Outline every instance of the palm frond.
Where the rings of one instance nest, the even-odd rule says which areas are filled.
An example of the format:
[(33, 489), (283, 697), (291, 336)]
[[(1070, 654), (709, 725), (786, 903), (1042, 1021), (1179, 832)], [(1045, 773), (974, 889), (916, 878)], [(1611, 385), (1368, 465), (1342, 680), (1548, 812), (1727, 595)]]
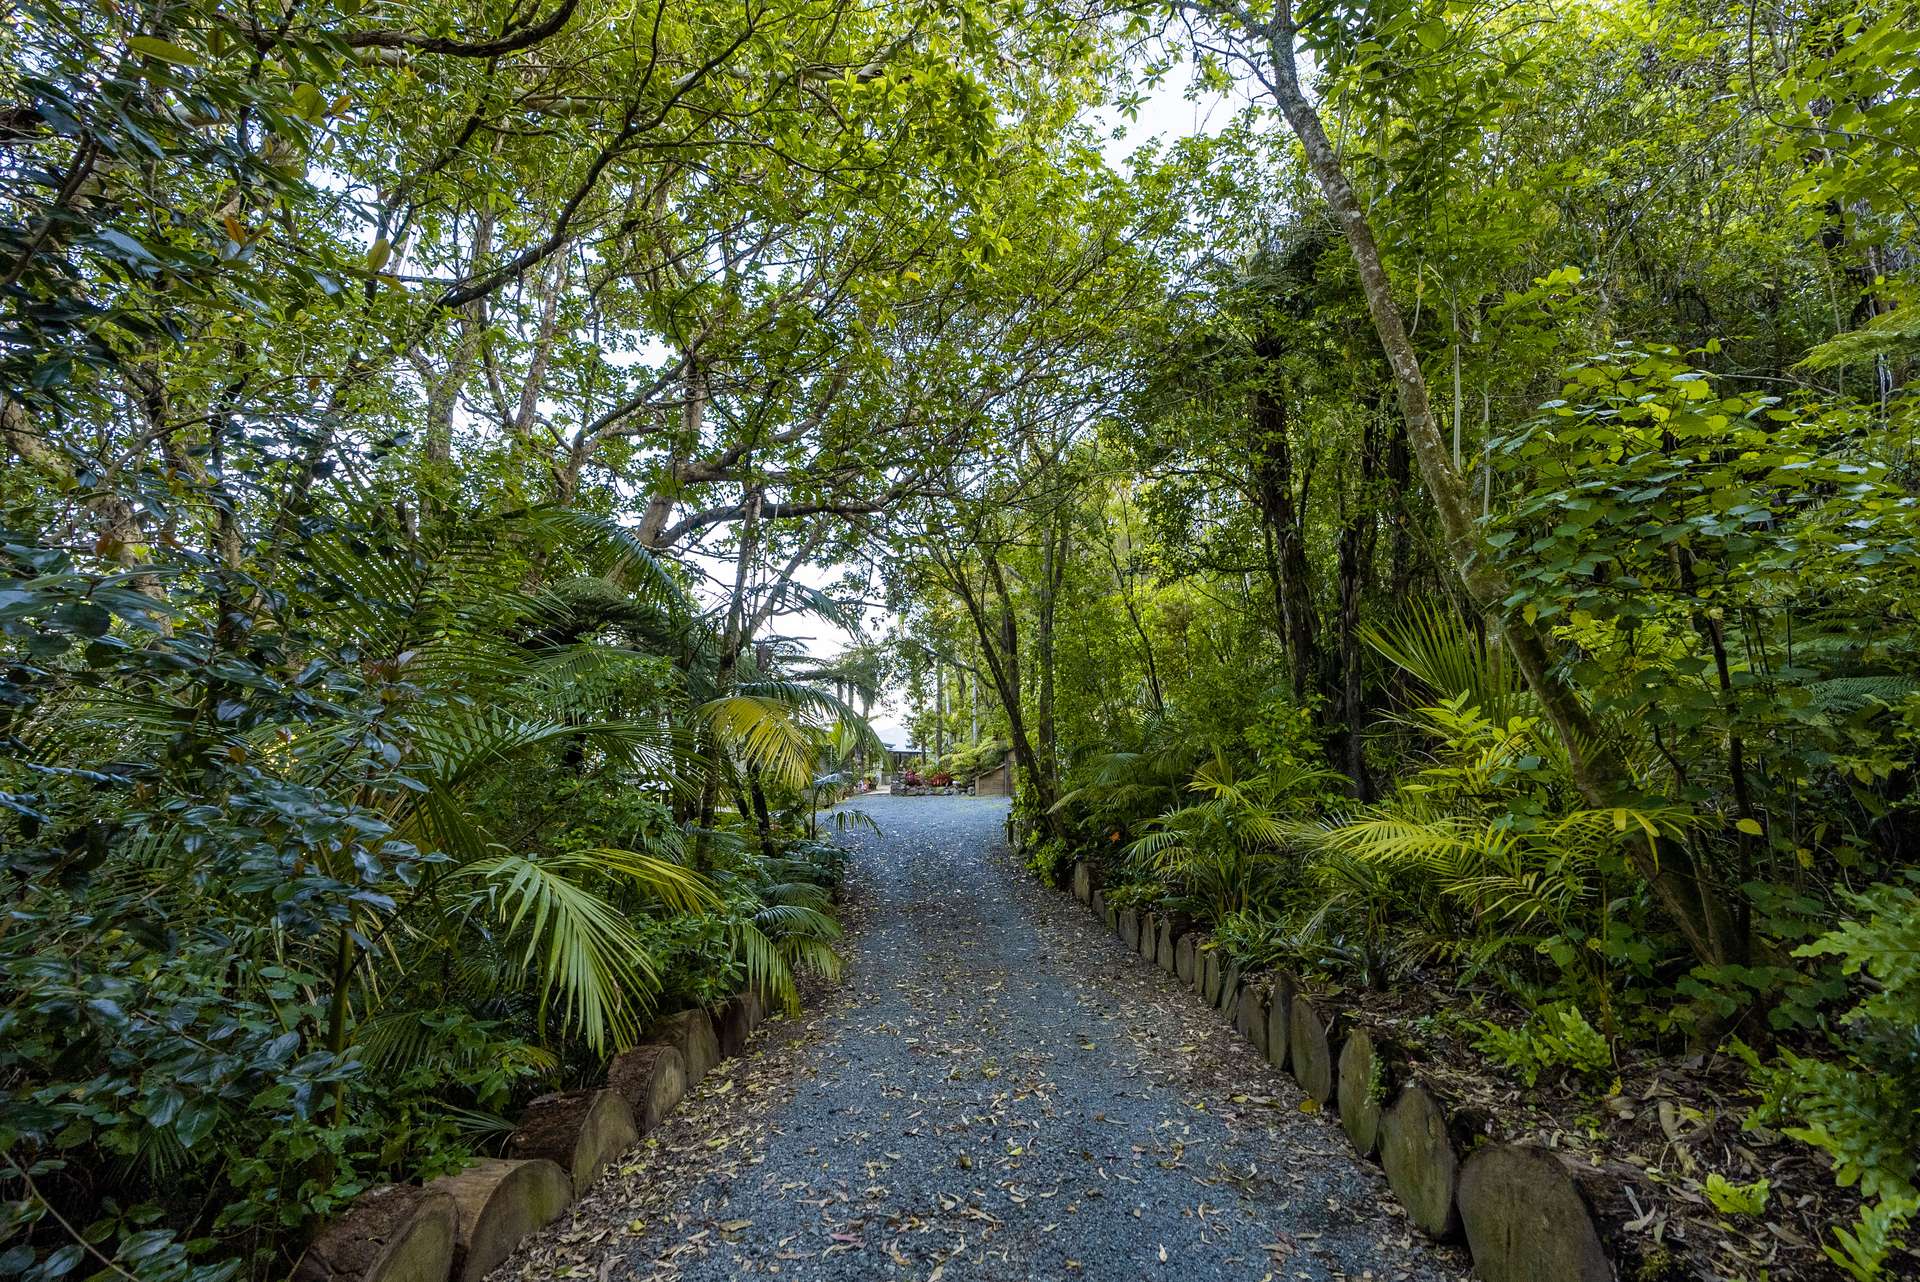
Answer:
[(834, 829), (842, 834), (853, 831), (869, 831), (876, 835), (881, 835), (882, 831), (876, 820), (867, 811), (842, 807), (837, 807), (830, 813)]
[(811, 778), (816, 746), (809, 727), (794, 718), (791, 704), (764, 695), (736, 694), (702, 704), (698, 712), (709, 721), (723, 742), (734, 749), (751, 765), (773, 777), (783, 785), (796, 789), (804, 788)]
[(643, 943), (622, 912), (577, 879), (583, 868), (578, 858), (532, 859), (508, 852), (458, 869), (453, 876), (478, 881), (508, 934), (519, 942), (520, 962), (524, 971), (537, 973), (546, 1000), (557, 998), (564, 1020), (598, 1052), (630, 1042), (658, 984), (658, 975)]
[(792, 904), (825, 910), (831, 905), (831, 897), (827, 888), (811, 881), (786, 881), (760, 887), (757, 893), (762, 902), (769, 904)]
[(1364, 628), (1360, 636), (1377, 652), (1442, 697), (1466, 695), (1485, 717), (1498, 724), (1537, 714), (1537, 705), (1516, 668), (1507, 661), (1503, 650), (1474, 632), (1457, 613), (1429, 603), (1413, 605), (1391, 625)]
[[(808, 973), (830, 981), (839, 979), (843, 966), (843, 958), (826, 940), (811, 936), (790, 936), (779, 941), (779, 948), (791, 974)], [(797, 1012), (797, 1000), (788, 1010), (789, 1014)]]
[(852, 740), (838, 749), (843, 757), (858, 749), (882, 755), (887, 747), (866, 717), (830, 689), (810, 682), (775, 678), (761, 678), (737, 683), (735, 694), (774, 700), (795, 710), (814, 714), (816, 719), (846, 730)]
[(450, 1029), (463, 1022), (469, 1031), (488, 1032), (491, 1027), (483, 1022), (475, 1025), (465, 1010), (408, 1008), (379, 1013), (362, 1022), (354, 1032), (361, 1062), (378, 1070), (400, 1073), (428, 1065), (445, 1064), (462, 1070), (485, 1064), (501, 1067), (509, 1076), (545, 1075), (558, 1071), (559, 1059), (553, 1052), (512, 1037), (455, 1036)]
[(677, 847), (670, 848), (671, 857), (618, 848), (598, 847), (550, 857), (543, 861), (548, 865), (600, 873), (629, 883), (674, 911), (691, 913), (717, 910), (723, 903), (720, 893), (704, 876), (678, 861), (684, 851)]
[(729, 926), (729, 942), (734, 959), (744, 970), (748, 986), (777, 1002), (790, 1013), (798, 1010), (798, 994), (792, 969), (780, 947), (752, 922), (736, 921)]
[(552, 506), (528, 509), (514, 515), (520, 525), (545, 530), (573, 540), (595, 570), (614, 582), (683, 618), (697, 613), (697, 606), (684, 588), (673, 564), (640, 541), (638, 533), (612, 516), (567, 507)]
[(838, 939), (842, 931), (834, 919), (818, 908), (794, 903), (766, 904), (755, 913), (755, 925), (775, 939), (793, 936), (803, 936), (819, 939)]

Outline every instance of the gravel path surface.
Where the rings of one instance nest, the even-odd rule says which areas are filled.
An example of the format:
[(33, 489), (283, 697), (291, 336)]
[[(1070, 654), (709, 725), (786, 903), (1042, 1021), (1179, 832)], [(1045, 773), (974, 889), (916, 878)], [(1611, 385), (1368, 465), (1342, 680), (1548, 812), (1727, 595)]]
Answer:
[(1069, 896), (1045, 891), (1017, 868), (1001, 841), (1004, 800), (872, 797), (861, 803), (884, 831), (851, 838), (854, 897), (848, 976), (798, 1019), (769, 1022), (747, 1056), (714, 1070), (676, 1115), (496, 1274), (495, 1279), (724, 1279), (763, 1274), (795, 1279), (1453, 1279), (1469, 1275), (1463, 1253), (1427, 1245), (1405, 1222), (1376, 1169), (1352, 1156), (1334, 1118), (1302, 1111), (1303, 1096), (1172, 978), (1130, 953)]

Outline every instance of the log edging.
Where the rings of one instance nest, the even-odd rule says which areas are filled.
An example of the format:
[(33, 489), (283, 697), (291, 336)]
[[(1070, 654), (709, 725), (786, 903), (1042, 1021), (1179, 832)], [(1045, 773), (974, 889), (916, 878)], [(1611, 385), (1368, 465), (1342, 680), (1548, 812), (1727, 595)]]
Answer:
[(608, 1069), (607, 1080), (610, 1087), (629, 1104), (637, 1134), (644, 1135), (656, 1129), (678, 1106), (693, 1080), (685, 1059), (675, 1045), (661, 1044), (644, 1044), (615, 1057)]
[(1320, 1105), (1330, 1105), (1334, 1100), (1338, 1082), (1335, 1072), (1337, 1048), (1341, 1043), (1341, 1021), (1336, 1013), (1323, 1013), (1319, 1006), (1305, 994), (1296, 994), (1290, 1008), (1289, 1037), (1289, 1056), (1293, 1077), (1303, 1091)]
[(1074, 861), (1071, 882), (1072, 892), (1075, 898), (1083, 903), (1090, 903), (1095, 886), (1092, 868), (1088, 861), (1082, 859)]
[(1383, 1042), (1378, 1044), (1368, 1029), (1356, 1026), (1347, 1036), (1339, 1054), (1336, 1067), (1336, 1095), (1341, 1123), (1355, 1149), (1361, 1156), (1372, 1157), (1377, 1153), (1381, 1120), (1398, 1084), (1395, 1057), (1390, 1047)]
[(409, 1282), (448, 1274), (455, 1249), (457, 1210), (454, 1198), (447, 1191), (414, 1185), (385, 1185), (369, 1190), (315, 1237), (295, 1269), (293, 1282)]
[(696, 1077), (686, 1070), (685, 1046), (709, 1067), (718, 1059), (739, 1055), (766, 1013), (763, 998), (749, 989), (721, 1005), (734, 1036), (719, 1040), (707, 1011), (697, 1008), (667, 1016), (655, 1025), (656, 1040), (639, 1044), (608, 1062), (605, 1086), (541, 1096), (528, 1103), (509, 1142), (510, 1158), (482, 1158), (463, 1170), (420, 1185), (383, 1185), (362, 1194), (316, 1236), (294, 1269), (295, 1282), (480, 1282), (528, 1236), (560, 1217), (592, 1181), (675, 1108)]
[(1536, 1145), (1488, 1142), (1475, 1149), (1459, 1175), (1457, 1198), (1463, 1228), (1477, 1270), (1485, 1282), (1528, 1282), (1537, 1278), (1552, 1278), (1559, 1282), (1610, 1282), (1617, 1271), (1586, 1190), (1596, 1176), (1574, 1171), (1568, 1157)]
[(1379, 1141), (1380, 1159), (1389, 1183), (1416, 1226), (1435, 1240), (1452, 1241), (1460, 1236), (1461, 1222), (1458, 1206), (1459, 1153), (1450, 1136), (1451, 1118), (1439, 1099), (1417, 1081), (1404, 1086), (1391, 1108), (1381, 1117)]
[[(507, 1145), (508, 1158), (521, 1160), (545, 1158), (567, 1172), (570, 1190), (588, 1187), (607, 1164), (638, 1142), (640, 1131), (633, 1108), (618, 1089), (588, 1089), (540, 1096), (529, 1103)], [(677, 1052), (665, 1047), (665, 1053), (677, 1057)]]
[(1603, 1171), (1573, 1171), (1570, 1158), (1537, 1145), (1483, 1140), (1473, 1118), (1454, 1115), (1428, 1085), (1408, 1075), (1400, 1049), (1326, 999), (1311, 998), (1283, 971), (1247, 979), (1183, 916), (1111, 908), (1091, 869), (1084, 904), (1146, 962), (1161, 966), (1195, 997), (1222, 1013), (1239, 1034), (1277, 1071), (1290, 1071), (1310, 1098), (1332, 1111), (1357, 1156), (1381, 1162), (1393, 1195), (1424, 1234), (1441, 1241), (1464, 1241), (1483, 1282), (1617, 1282), (1622, 1273), (1596, 1206), (1610, 1199)]

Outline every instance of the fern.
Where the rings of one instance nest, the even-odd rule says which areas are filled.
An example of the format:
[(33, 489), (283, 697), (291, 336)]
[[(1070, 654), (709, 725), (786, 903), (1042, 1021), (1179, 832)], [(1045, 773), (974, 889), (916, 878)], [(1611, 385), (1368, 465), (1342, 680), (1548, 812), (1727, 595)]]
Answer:
[(1362, 629), (1362, 639), (1396, 666), (1410, 673), (1441, 698), (1462, 696), (1488, 720), (1496, 724), (1538, 715), (1538, 705), (1501, 649), (1471, 629), (1458, 613), (1430, 603), (1411, 607), (1392, 625)]

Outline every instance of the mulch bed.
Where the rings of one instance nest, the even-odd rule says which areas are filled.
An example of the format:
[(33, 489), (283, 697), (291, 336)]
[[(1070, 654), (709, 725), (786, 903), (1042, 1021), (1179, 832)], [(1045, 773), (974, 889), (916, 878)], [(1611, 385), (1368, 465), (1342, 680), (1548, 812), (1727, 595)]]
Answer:
[[(1452, 991), (1444, 978), (1428, 977), (1391, 994), (1348, 988), (1335, 999), (1356, 1020), (1393, 1038), (1415, 1072), (1473, 1118), (1477, 1129), (1499, 1141), (1531, 1141), (1638, 1172), (1628, 1191), (1640, 1214), (1624, 1226), (1656, 1259), (1670, 1252), (1677, 1276), (1810, 1282), (1844, 1277), (1823, 1251), (1831, 1227), (1852, 1222), (1860, 1208), (1859, 1198), (1836, 1186), (1825, 1154), (1772, 1130), (1742, 1128), (1754, 1096), (1742, 1064), (1727, 1055), (1676, 1058), (1632, 1053), (1616, 1064), (1616, 1080), (1597, 1090), (1565, 1075), (1546, 1074), (1531, 1088), (1475, 1047), (1435, 994)], [(1755, 1218), (1721, 1214), (1703, 1191), (1710, 1172), (1741, 1185), (1765, 1178), (1771, 1186), (1765, 1210)], [(1889, 1264), (1890, 1277), (1920, 1277), (1920, 1253)]]

